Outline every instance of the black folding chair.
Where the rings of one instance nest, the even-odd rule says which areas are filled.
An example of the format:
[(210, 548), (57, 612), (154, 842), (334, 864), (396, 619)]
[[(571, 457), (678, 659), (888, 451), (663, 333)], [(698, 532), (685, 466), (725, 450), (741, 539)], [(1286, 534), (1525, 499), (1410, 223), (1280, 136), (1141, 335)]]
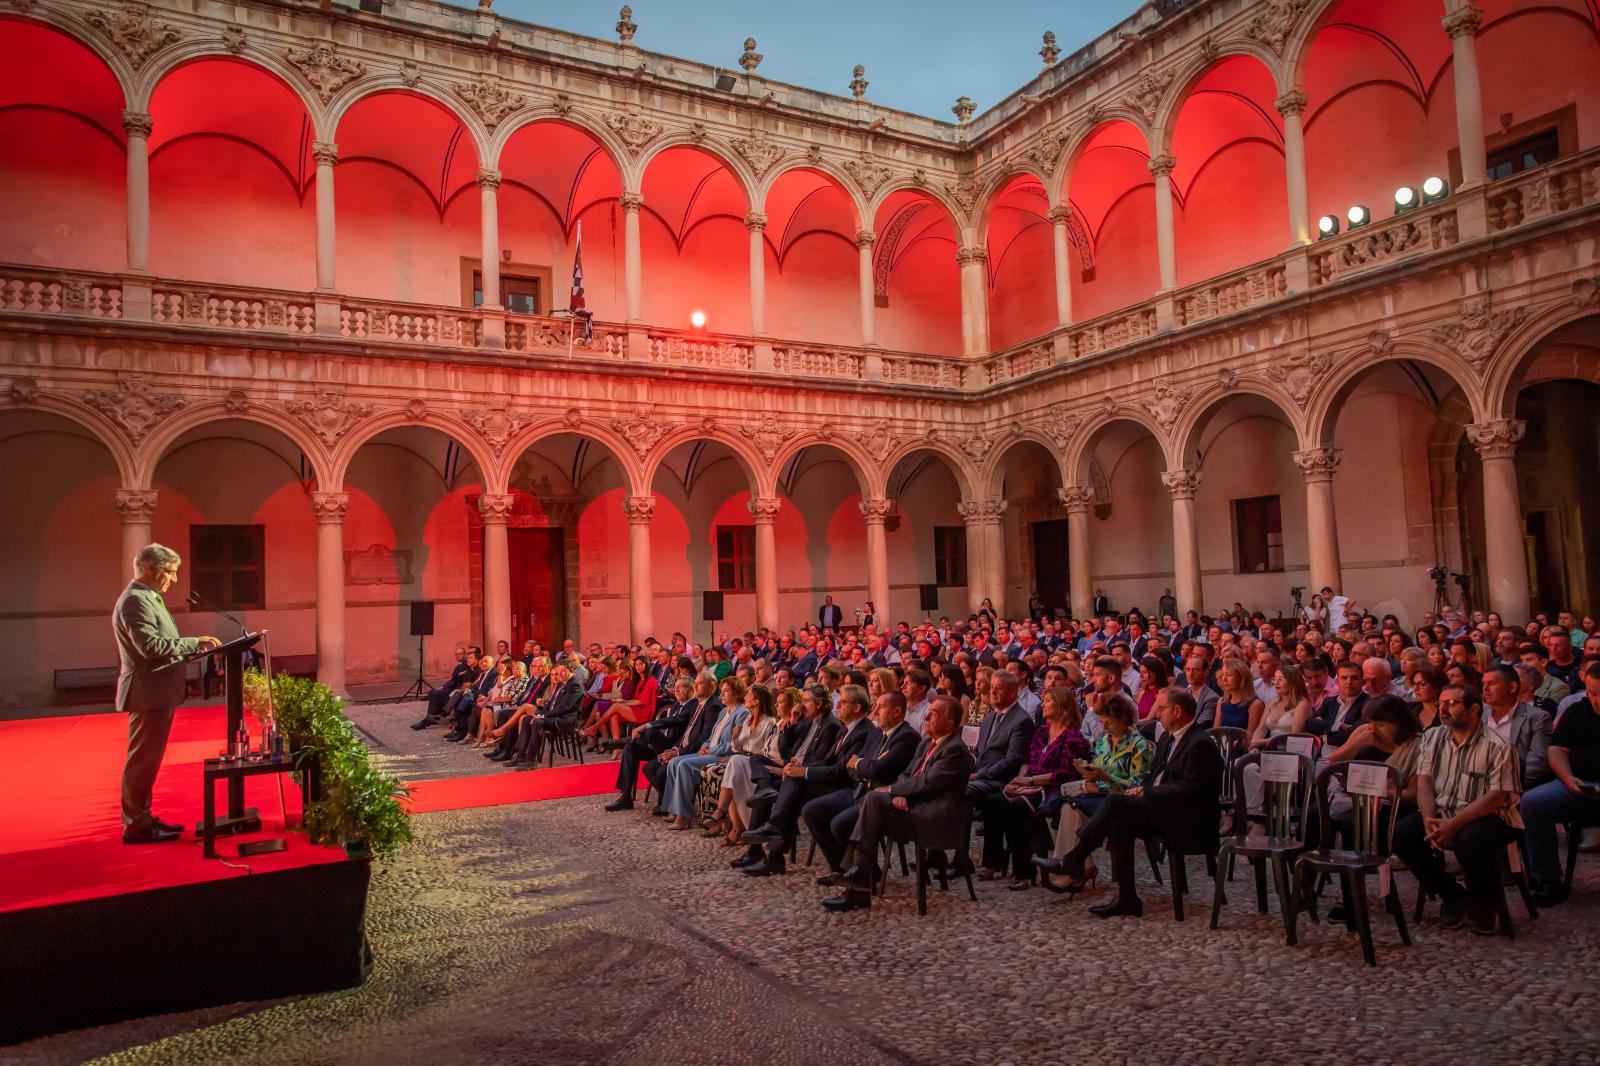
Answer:
[[(920, 837), (914, 825), (908, 838), (887, 833), (883, 839), (882, 876), (879, 880), (877, 895), (882, 899), (890, 863), (890, 841), (898, 845), (902, 876), (907, 873), (905, 844), (912, 844), (915, 854), (917, 886), (917, 905), (919, 917), (927, 914), (926, 898), (931, 876), (928, 868), (930, 852), (937, 850), (951, 850), (952, 839), (926, 840)], [(970, 816), (962, 819), (961, 838), (953, 853), (957, 856), (958, 867), (965, 882), (972, 902), (978, 902), (972, 876), (973, 867), (970, 858), (972, 820)], [(949, 891), (947, 867), (941, 866), (937, 872), (942, 891)]]
[[(1400, 770), (1385, 763), (1349, 761), (1329, 764), (1316, 774), (1315, 788), (1322, 846), (1302, 853), (1295, 864), (1295, 897), (1305, 902), (1312, 921), (1318, 921), (1315, 896), (1308, 890), (1312, 873), (1337, 874), (1342, 880), (1346, 929), (1359, 934), (1366, 965), (1376, 966), (1365, 878), (1378, 874), (1389, 878), (1384, 904), (1394, 919), (1400, 939), (1407, 947), (1411, 944), (1390, 858), (1403, 780)], [(1336, 780), (1354, 805), (1347, 826), (1350, 848), (1337, 848), (1336, 827), (1330, 808), (1329, 785)], [(1362, 774), (1382, 773), (1382, 788), (1352, 792), (1348, 784), (1352, 767), (1364, 767)]]
[[(1233, 762), (1234, 827), (1245, 830), (1224, 838), (1220, 844), (1210, 927), (1216, 930), (1225, 894), (1222, 858), (1227, 858), (1227, 871), (1231, 874), (1234, 856), (1246, 858), (1255, 869), (1258, 912), (1268, 913), (1266, 874), (1269, 863), (1284, 922), (1286, 941), (1292, 947), (1296, 942), (1296, 899), (1291, 887), (1290, 862), (1306, 849), (1305, 834), (1315, 775), (1314, 762), (1303, 754), (1258, 751), (1243, 755)], [(1255, 767), (1264, 777), (1262, 806), (1256, 814), (1249, 813), (1243, 780), (1249, 767)], [(1253, 818), (1261, 820), (1266, 830), (1265, 836), (1252, 836), (1247, 832)]]

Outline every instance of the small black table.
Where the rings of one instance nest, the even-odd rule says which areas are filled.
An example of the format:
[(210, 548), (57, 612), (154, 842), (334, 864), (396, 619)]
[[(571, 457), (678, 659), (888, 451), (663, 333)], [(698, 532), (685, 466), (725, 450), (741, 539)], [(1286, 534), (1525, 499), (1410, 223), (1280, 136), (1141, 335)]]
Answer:
[(244, 777), (257, 775), (291, 773), (298, 769), (304, 769), (300, 783), (302, 810), (312, 802), (316, 792), (316, 759), (306, 759), (306, 767), (297, 767), (294, 754), (280, 759), (263, 758), (247, 759), (214, 758), (205, 760), (203, 766), (204, 819), (200, 828), (203, 843), (203, 853), (206, 858), (216, 857), (215, 842), (217, 827), (215, 803), (215, 783), (220, 780), (239, 783), (241, 789)]

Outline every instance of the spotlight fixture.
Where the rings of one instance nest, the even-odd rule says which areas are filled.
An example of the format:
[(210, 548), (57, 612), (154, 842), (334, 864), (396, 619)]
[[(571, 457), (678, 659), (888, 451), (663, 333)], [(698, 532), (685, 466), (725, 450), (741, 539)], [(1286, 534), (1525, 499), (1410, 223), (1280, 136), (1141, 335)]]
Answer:
[(737, 83), (737, 79), (732, 73), (718, 68), (715, 73), (715, 87), (720, 91), (728, 92), (733, 90)]
[(1448, 196), (1450, 191), (1448, 184), (1445, 180), (1437, 176), (1429, 176), (1421, 185), (1422, 203), (1429, 204), (1440, 201)]
[(696, 309), (691, 312), (689, 318), (691, 326), (695, 329), (702, 329), (706, 326), (707, 316), (703, 310)]
[(1346, 213), (1346, 217), (1349, 228), (1353, 230), (1367, 225), (1371, 220), (1370, 210), (1364, 205), (1357, 204), (1350, 207)]
[(1417, 208), (1421, 202), (1420, 194), (1417, 188), (1409, 186), (1402, 186), (1394, 193), (1394, 211), (1396, 215), (1403, 214)]
[(1319, 239), (1325, 239), (1338, 235), (1340, 228), (1340, 221), (1338, 216), (1329, 214), (1320, 217), (1317, 223)]

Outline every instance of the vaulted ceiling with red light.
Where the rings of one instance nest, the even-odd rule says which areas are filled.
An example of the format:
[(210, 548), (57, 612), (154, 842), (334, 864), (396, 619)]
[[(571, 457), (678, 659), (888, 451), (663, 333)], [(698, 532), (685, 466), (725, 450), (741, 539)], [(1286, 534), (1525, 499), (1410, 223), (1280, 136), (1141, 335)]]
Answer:
[(81, 118), (120, 143), (124, 140), (121, 117), (124, 106), (122, 91), (107, 65), (87, 47), (52, 29), (20, 20), (0, 19), (0, 93), (0, 111), (15, 109), (49, 109)]
[(310, 117), (299, 97), (278, 77), (250, 63), (232, 59), (207, 59), (190, 62), (165, 75), (153, 93), (150, 108), (154, 125), (149, 144), (152, 160), (172, 145), (195, 137), (225, 137), (256, 150), (281, 172), (295, 194), (301, 197), (316, 175), (310, 147), (315, 139)]
[(680, 247), (696, 227), (714, 218), (730, 218), (742, 221), (750, 210), (745, 193), (738, 179), (722, 160), (709, 153), (691, 147), (672, 147), (661, 152), (650, 160), (642, 179), (641, 189), (645, 210), (658, 217)]
[(1098, 126), (1081, 147), (1069, 173), (1068, 200), (1075, 216), (1083, 226), (1089, 248), (1079, 250), (1090, 266), (1095, 261), (1100, 232), (1108, 216), (1121, 201), (1137, 189), (1153, 183), (1148, 167), (1149, 149), (1144, 134), (1129, 122), (1113, 121)]
[(1018, 244), (1018, 240), (1024, 233), (1041, 229), (1048, 233), (1050, 225), (1047, 217), (1050, 207), (1049, 195), (1038, 178), (1030, 174), (1019, 174), (1008, 180), (995, 197), (989, 216), (987, 234), (988, 268), (991, 282), (998, 278)]
[(921, 252), (932, 251), (949, 259), (953, 268), (955, 252), (959, 244), (954, 226), (947, 211), (936, 201), (914, 190), (904, 189), (890, 194), (878, 208), (874, 227), (877, 237), (874, 256), (875, 293), (881, 301), (888, 298), (891, 280), (896, 269)]
[(784, 172), (767, 193), (764, 211), (768, 220), (764, 234), (776, 257), (781, 269), (788, 252), (803, 239), (834, 239), (854, 248), (854, 234), (860, 230), (853, 204), (836, 180), (824, 173), (805, 167)]
[(442, 105), (425, 96), (397, 91), (377, 94), (358, 101), (340, 119), (336, 135), (341, 167), (353, 163), (372, 163), (390, 167), (410, 177), (428, 196), (441, 216), (454, 198), (475, 185), (479, 161), (473, 139), (458, 117)]
[(501, 151), (499, 168), (505, 184), (523, 187), (546, 205), (568, 235), (582, 214), (595, 204), (620, 199), (623, 182), (614, 161), (600, 142), (582, 128), (555, 120), (531, 124), (516, 131)]

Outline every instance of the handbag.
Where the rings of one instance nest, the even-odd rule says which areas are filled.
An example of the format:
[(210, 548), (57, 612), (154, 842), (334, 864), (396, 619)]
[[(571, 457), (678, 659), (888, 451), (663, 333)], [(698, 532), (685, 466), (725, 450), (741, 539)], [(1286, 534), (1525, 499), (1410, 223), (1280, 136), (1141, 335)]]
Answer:
[(695, 799), (695, 811), (700, 818), (708, 818), (714, 815), (718, 807), (726, 763), (716, 762), (705, 767), (701, 772), (697, 785)]

